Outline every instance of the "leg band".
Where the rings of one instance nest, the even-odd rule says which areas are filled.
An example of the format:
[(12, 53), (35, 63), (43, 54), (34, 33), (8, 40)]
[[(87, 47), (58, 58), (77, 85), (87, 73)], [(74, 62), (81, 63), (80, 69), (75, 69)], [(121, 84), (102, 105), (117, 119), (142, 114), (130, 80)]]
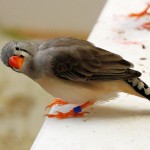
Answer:
[(82, 110), (81, 106), (76, 106), (78, 107), (74, 107), (73, 110), (75, 114), (81, 112)]

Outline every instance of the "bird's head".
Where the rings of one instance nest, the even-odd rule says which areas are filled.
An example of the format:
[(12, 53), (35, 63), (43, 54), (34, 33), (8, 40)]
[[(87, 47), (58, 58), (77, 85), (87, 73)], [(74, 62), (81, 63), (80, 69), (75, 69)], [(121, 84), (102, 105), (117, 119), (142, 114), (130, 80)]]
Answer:
[(14, 41), (12, 41), (6, 44), (5, 45), (2, 49), (1, 54), (1, 59), (4, 64), (9, 67), (18, 72), (23, 72), (24, 67), (25, 69), (25, 64), (29, 63), (32, 59), (36, 52), (37, 48), (37, 46), (35, 42), (25, 41), (18, 41), (20, 42)]

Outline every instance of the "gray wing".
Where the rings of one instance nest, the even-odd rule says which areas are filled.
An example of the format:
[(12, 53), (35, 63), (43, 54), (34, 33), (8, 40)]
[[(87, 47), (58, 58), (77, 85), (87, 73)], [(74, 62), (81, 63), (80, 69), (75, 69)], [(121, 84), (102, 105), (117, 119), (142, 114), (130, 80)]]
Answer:
[(116, 54), (107, 51), (96, 47), (94, 46), (89, 42), (81, 40), (73, 39), (61, 40), (61, 42), (56, 42), (52, 47), (54, 48), (51, 50), (52, 56), (51, 64), (52, 66), (52, 71), (56, 76), (61, 78), (64, 79), (75, 81), (82, 81), (84, 82), (90, 80), (113, 80), (124, 79), (128, 79), (140, 76), (141, 74), (140, 72), (136, 71), (130, 69), (133, 65), (129, 62), (125, 60), (120, 56)]

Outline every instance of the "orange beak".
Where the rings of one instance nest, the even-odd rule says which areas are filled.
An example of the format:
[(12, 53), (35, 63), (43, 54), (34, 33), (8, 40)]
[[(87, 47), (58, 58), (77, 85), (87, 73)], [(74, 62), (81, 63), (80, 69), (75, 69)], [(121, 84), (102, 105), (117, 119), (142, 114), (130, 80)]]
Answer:
[(9, 62), (10, 67), (14, 68), (19, 69), (22, 67), (24, 60), (24, 58), (17, 56), (11, 56), (9, 59), (8, 64)]

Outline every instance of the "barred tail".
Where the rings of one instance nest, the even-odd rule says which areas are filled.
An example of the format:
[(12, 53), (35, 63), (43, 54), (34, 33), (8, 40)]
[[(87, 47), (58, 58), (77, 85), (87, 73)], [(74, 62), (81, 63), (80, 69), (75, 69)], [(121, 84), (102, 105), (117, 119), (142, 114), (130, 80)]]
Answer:
[(150, 87), (139, 78), (135, 78), (127, 80), (126, 81), (130, 86), (132, 86), (134, 90), (149, 100), (150, 100)]

